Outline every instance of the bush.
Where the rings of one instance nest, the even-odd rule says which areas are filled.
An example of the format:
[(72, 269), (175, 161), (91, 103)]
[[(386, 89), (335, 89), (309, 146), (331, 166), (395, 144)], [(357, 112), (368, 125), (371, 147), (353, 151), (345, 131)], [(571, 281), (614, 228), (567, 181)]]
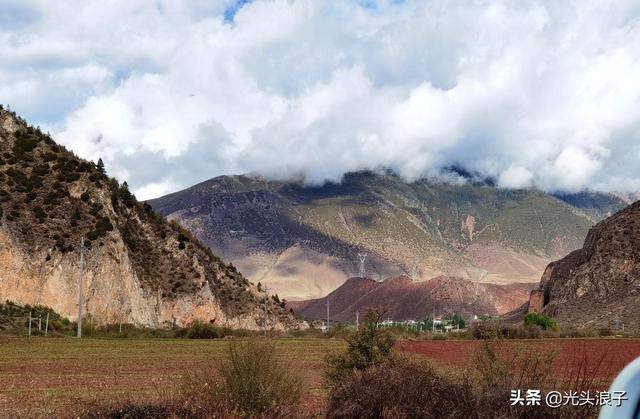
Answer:
[(278, 361), (275, 346), (272, 342), (265, 340), (248, 340), (240, 342), (236, 341), (229, 344), (225, 357), (217, 366), (221, 376), (218, 391), (225, 399), (230, 401), (238, 413), (243, 416), (291, 416), (297, 409), (299, 404), (301, 392), (301, 378), (283, 362)]
[(474, 339), (494, 339), (498, 338), (500, 334), (499, 329), (497, 322), (493, 321), (477, 321), (471, 324), (471, 334)]
[(301, 390), (301, 380), (287, 365), (278, 361), (273, 343), (265, 340), (250, 340), (230, 343), (223, 359), (218, 362), (209, 362), (191, 369), (185, 369), (185, 378), (175, 386), (157, 387), (155, 397), (130, 395), (103, 405), (96, 404), (83, 412), (79, 417), (92, 418), (179, 418), (183, 417), (200, 418), (257, 417), (268, 418), (297, 416)]
[[(511, 391), (515, 389), (538, 389), (544, 394), (551, 390), (559, 391), (570, 390), (579, 393), (597, 388), (600, 363), (596, 363), (593, 368), (589, 368), (590, 362), (584, 356), (566, 364), (565, 369), (555, 366), (556, 353), (543, 347), (526, 347), (506, 345), (500, 342), (486, 342), (471, 357), (465, 376), (474, 378), (478, 404), (475, 412), (469, 412), (468, 417), (473, 413), (479, 417), (517, 417), (540, 418), (563, 417), (580, 418), (593, 417), (597, 412), (597, 407), (588, 405), (582, 406), (569, 405), (556, 409), (550, 408), (543, 403), (539, 406), (511, 406), (508, 401)], [(575, 365), (579, 365), (579, 369), (576, 373), (572, 369)]]
[(474, 322), (470, 329), (471, 336), (475, 339), (485, 340), (498, 339), (530, 339), (558, 337), (557, 327), (551, 319), (552, 325), (546, 325), (550, 329), (545, 329), (529, 320), (529, 324), (521, 325), (515, 325), (505, 324), (496, 320), (488, 320), (480, 322)]
[(13, 150), (12, 150), (16, 157), (20, 158), (24, 158), (26, 153), (29, 153), (35, 149), (41, 140), (41, 139), (33, 129), (30, 128), (26, 130), (21, 130), (16, 133), (16, 140), (13, 146)]
[(427, 363), (421, 363), (405, 358), (392, 356), (364, 371), (356, 371), (334, 388), (330, 396), (327, 418), (354, 418), (358, 417), (379, 418), (412, 418), (471, 417), (470, 413), (475, 411), (475, 400), (471, 385), (467, 380), (457, 383), (440, 375)]
[(538, 326), (544, 330), (551, 330), (555, 331), (558, 330), (557, 324), (553, 319), (548, 316), (538, 313), (527, 313), (524, 318), (524, 325), (526, 326), (533, 325)]
[(208, 323), (204, 323), (200, 321), (196, 321), (187, 328), (182, 331), (182, 335), (187, 338), (192, 339), (212, 339), (221, 338), (225, 336), (224, 329), (221, 328)]
[(370, 310), (365, 317), (364, 325), (361, 329), (347, 338), (347, 348), (344, 353), (335, 355), (329, 355), (326, 360), (327, 366), (325, 373), (325, 377), (330, 388), (350, 375), (353, 370), (364, 370), (381, 362), (390, 355), (393, 346), (395, 341), (393, 335), (384, 329), (378, 328), (379, 320), (383, 317), (384, 312), (377, 310)]

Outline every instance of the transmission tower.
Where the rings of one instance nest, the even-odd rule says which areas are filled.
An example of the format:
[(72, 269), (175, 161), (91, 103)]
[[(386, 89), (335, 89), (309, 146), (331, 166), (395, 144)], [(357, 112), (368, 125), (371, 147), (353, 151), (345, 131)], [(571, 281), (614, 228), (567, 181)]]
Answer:
[(362, 278), (366, 278), (366, 274), (365, 263), (367, 255), (368, 254), (358, 254), (359, 262), (359, 277)]
[(415, 259), (412, 267), (410, 276), (412, 280), (413, 281), (417, 281), (419, 278), (419, 272), (418, 263), (419, 263), (418, 259)]
[(479, 284), (482, 279), (487, 275), (488, 271), (483, 269), (480, 269), (479, 273), (478, 273), (475, 285), (475, 296), (478, 297)]

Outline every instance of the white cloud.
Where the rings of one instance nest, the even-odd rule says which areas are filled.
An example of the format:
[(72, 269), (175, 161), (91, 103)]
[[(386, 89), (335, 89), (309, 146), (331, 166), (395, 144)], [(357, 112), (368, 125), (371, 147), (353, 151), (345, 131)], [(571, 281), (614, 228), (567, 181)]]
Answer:
[(533, 179), (533, 174), (527, 169), (522, 167), (516, 166), (511, 166), (500, 174), (498, 181), (498, 185), (505, 188), (525, 188), (531, 186)]
[(637, 189), (640, 182), (637, 145), (640, 141), (640, 11), (632, 0), (609, 3), (595, 0), (560, 2), (542, 0), (466, 2), (380, 1), (373, 7), (363, 7), (357, 1), (301, 0), (256, 0), (241, 7), (230, 23), (222, 15), (235, 1), (82, 1), (54, 2), (35, 0), (10, 4), (11, 25), (0, 19), (0, 100), (35, 122), (52, 130), (56, 138), (86, 158), (103, 157), (110, 172), (127, 181), (143, 199), (175, 190), (216, 175), (252, 171), (279, 178), (303, 174), (311, 182), (338, 180), (345, 171), (383, 167), (393, 168), (409, 178), (436, 173), (443, 166), (457, 164), (495, 178), (502, 187), (526, 187), (534, 184), (545, 189)]

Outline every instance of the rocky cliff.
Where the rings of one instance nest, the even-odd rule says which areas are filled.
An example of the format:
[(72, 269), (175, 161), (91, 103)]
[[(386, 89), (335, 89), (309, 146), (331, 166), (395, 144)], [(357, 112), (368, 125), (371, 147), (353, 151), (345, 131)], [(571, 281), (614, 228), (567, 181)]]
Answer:
[(640, 331), (640, 200), (599, 223), (590, 230), (582, 248), (571, 253), (564, 258), (550, 264), (546, 269), (541, 279), (539, 289), (533, 292), (527, 308), (531, 311), (540, 311), (557, 319), (560, 324), (582, 327), (611, 327), (634, 331)]
[(230, 264), (224, 263), (175, 222), (168, 222), (148, 205), (137, 202), (126, 186), (107, 176), (100, 162), (96, 164), (79, 159), (39, 130), (0, 107), (0, 299), (26, 304), (41, 304), (73, 319), (77, 314), (77, 295), (79, 272), (79, 245), (83, 237), (86, 244), (83, 310), (98, 322), (127, 322), (149, 326), (172, 324), (184, 325), (196, 319), (232, 327), (255, 328), (268, 324), (274, 328), (295, 327), (298, 323), (277, 301), (255, 287)]

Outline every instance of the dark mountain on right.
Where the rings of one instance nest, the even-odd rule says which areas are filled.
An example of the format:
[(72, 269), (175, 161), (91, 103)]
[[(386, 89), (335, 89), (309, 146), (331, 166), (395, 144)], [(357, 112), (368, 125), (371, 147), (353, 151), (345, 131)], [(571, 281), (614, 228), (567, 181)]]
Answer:
[(528, 311), (540, 311), (555, 318), (562, 325), (582, 327), (619, 327), (629, 331), (640, 331), (640, 200), (595, 225), (589, 232), (582, 248), (571, 253), (561, 260), (549, 264), (544, 273), (538, 290), (533, 291), (529, 303)]

